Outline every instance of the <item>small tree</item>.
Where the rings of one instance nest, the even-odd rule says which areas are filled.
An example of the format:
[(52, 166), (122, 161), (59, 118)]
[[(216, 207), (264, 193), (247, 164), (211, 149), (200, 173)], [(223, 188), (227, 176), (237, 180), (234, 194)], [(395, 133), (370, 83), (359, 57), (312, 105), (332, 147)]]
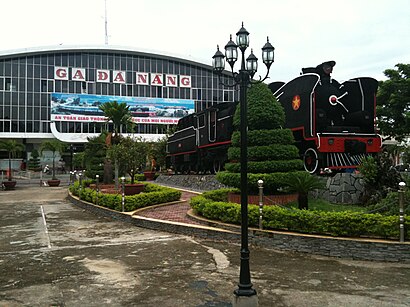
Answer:
[(49, 140), (45, 141), (41, 144), (40, 149), (42, 155), (44, 151), (48, 151), (52, 152), (52, 163), (53, 161), (52, 170), (52, 180), (59, 180), (56, 178), (55, 169), (56, 169), (55, 164), (55, 160), (57, 156), (57, 155), (61, 155), (65, 148), (65, 143), (62, 142), (56, 139), (52, 139), (54, 140)]
[[(123, 125), (131, 129), (133, 124), (132, 119), (132, 115), (129, 109), (129, 106), (125, 103), (118, 103), (116, 100), (111, 102), (106, 102), (98, 108), (103, 111), (107, 121), (111, 121), (113, 124), (113, 131), (110, 131), (106, 142), (108, 146), (115, 145), (119, 143), (121, 138), (120, 134), (121, 126)], [(118, 164), (118, 160), (114, 158), (115, 176), (115, 186), (118, 190), (118, 175), (119, 171)], [(106, 161), (105, 166), (107, 173), (110, 168), (108, 161)]]
[(388, 79), (384, 81), (379, 81), (379, 89), (377, 95), (377, 104), (378, 126), (384, 136), (391, 136), (400, 141), (406, 138), (410, 133), (410, 64), (397, 64), (394, 69), (386, 69), (384, 73)]
[(166, 152), (166, 148), (168, 137), (167, 135), (156, 142), (155, 141), (152, 145), (152, 149), (151, 153), (153, 157), (155, 157), (156, 162), (158, 167), (162, 168), (163, 170), (166, 166), (166, 158), (167, 154)]
[(139, 169), (144, 168), (150, 151), (150, 144), (146, 142), (141, 138), (134, 139), (130, 138), (132, 137), (122, 138), (119, 144), (112, 146), (109, 151), (109, 156), (113, 159), (117, 159), (119, 164), (119, 169), (122, 170), (130, 175), (132, 185), (134, 182), (134, 178)]
[[(83, 152), (77, 152), (73, 154), (72, 165), (74, 170), (77, 169), (85, 169), (85, 153)], [(86, 177), (92, 178), (92, 176), (85, 175), (88, 176)], [(102, 177), (102, 173), (101, 171), (101, 175)], [(102, 161), (101, 163), (103, 163)]]
[(5, 151), (8, 153), (8, 181), (12, 181), (12, 174), (11, 159), (15, 157), (16, 155), (24, 150), (24, 145), (14, 140), (6, 140), (8, 141), (4, 141), (0, 142), (0, 150)]
[(104, 115), (107, 119), (107, 121), (111, 121), (113, 124), (113, 131), (109, 131), (112, 133), (112, 145), (119, 142), (121, 126), (123, 125), (131, 129), (133, 124), (132, 120), (132, 116), (129, 107), (126, 103), (119, 103), (116, 101), (111, 102), (107, 102), (99, 106), (99, 109), (103, 111)]
[(33, 149), (31, 153), (31, 156), (29, 160), (28, 161), (28, 169), (34, 171), (39, 171), (41, 170), (41, 166), (39, 156), (39, 152), (35, 149)]
[(391, 159), (386, 151), (382, 151), (378, 156), (374, 157), (370, 156), (362, 160), (359, 170), (363, 177), (365, 184), (365, 190), (362, 201), (367, 205), (376, 203), (386, 196), (390, 190), (397, 190), (398, 184), (402, 179), (400, 174), (394, 167)]
[[(112, 183), (112, 171), (109, 175), (104, 173), (104, 165), (106, 160), (107, 152), (107, 146), (105, 142), (106, 134), (103, 133), (96, 137), (88, 138), (88, 141), (85, 145), (85, 149), (83, 153), (83, 160), (82, 162), (86, 168), (85, 174), (88, 178), (92, 178), (94, 179), (97, 174), (103, 179), (104, 183)], [(78, 154), (76, 154), (75, 157), (76, 159)]]

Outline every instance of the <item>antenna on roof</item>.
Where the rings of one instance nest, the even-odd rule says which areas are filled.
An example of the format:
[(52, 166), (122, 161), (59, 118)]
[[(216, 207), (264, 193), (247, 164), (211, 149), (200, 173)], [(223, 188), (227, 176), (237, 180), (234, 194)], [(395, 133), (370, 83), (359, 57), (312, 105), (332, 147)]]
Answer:
[(108, 27), (107, 12), (107, 0), (105, 0), (105, 44), (108, 45)]

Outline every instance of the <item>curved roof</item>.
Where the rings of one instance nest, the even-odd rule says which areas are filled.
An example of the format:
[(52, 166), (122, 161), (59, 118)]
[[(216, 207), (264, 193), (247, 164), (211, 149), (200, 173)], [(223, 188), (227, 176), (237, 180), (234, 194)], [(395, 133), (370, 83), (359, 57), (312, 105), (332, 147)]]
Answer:
[(5, 57), (10, 58), (14, 57), (29, 56), (40, 54), (61, 52), (59, 53), (80, 52), (98, 52), (115, 53), (117, 52), (125, 54), (145, 56), (153, 57), (161, 59), (172, 59), (184, 63), (204, 67), (202, 68), (214, 69), (211, 65), (203, 63), (196, 59), (187, 59), (179, 55), (151, 50), (138, 49), (131, 47), (108, 45), (57, 45), (53, 46), (31, 47), (19, 49), (0, 51), (0, 59)]

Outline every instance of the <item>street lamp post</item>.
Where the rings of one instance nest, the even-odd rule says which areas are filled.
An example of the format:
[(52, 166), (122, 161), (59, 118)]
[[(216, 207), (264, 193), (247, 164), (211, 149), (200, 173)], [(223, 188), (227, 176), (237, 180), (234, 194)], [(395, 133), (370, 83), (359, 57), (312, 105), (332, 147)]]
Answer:
[[(225, 55), (219, 51), (219, 45), (217, 51), (213, 57), (213, 66), (214, 70), (218, 75), (221, 84), (230, 87), (234, 87), (239, 86), (240, 92), (240, 161), (241, 164), (240, 171), (241, 207), (241, 231), (240, 274), (238, 288), (234, 292), (237, 298), (246, 297), (256, 297), (256, 292), (252, 287), (249, 262), (248, 233), (248, 192), (247, 169), (247, 131), (248, 127), (247, 118), (247, 89), (253, 83), (262, 82), (268, 78), (270, 67), (274, 60), (274, 48), (269, 42), (269, 37), (262, 49), (262, 55), (263, 61), (267, 68), (266, 76), (255, 82), (253, 78), (257, 70), (257, 59), (252, 50), (245, 62), (245, 52), (249, 44), (249, 32), (244, 28), (242, 22), (242, 26), (236, 34), (236, 45), (232, 40), (232, 36), (230, 36), (230, 40), (225, 47)], [(221, 80), (221, 75), (225, 68), (225, 57), (231, 68), (231, 72), (234, 79), (234, 84), (224, 84)], [(238, 46), (241, 52), (241, 67), (238, 73), (234, 72), (234, 65), (238, 58), (238, 54), (237, 50)]]
[(404, 219), (404, 197), (405, 189), (406, 185), (405, 182), (400, 182), (399, 185), (399, 192), (398, 190), (399, 196), (399, 216), (400, 238), (400, 242), (404, 242), (405, 238)]
[(121, 177), (121, 185), (122, 201), (122, 212), (126, 211), (125, 210), (125, 177)]
[(72, 173), (73, 169), (73, 156), (75, 148), (73, 144), (70, 144), (70, 170)]

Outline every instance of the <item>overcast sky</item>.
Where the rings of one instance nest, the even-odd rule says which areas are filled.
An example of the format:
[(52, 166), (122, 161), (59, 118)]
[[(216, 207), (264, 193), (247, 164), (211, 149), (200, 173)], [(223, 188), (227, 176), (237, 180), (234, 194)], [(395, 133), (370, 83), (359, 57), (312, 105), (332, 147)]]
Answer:
[[(341, 1), (309, 0), (258, 0), (252, 1), (230, 0), (107, 0), (108, 44), (152, 51), (163, 54), (171, 54), (210, 65), (218, 43), (222, 50), (229, 39), (229, 34), (235, 35), (243, 22), (250, 35), (250, 46), (259, 60), (259, 74), (265, 74), (264, 65), (261, 60), (261, 47), (265, 44), (267, 35), (275, 49), (275, 61), (269, 74), (272, 81), (288, 81), (299, 75), (301, 68), (315, 66), (325, 61), (333, 60), (337, 62), (332, 77), (340, 81), (355, 77), (367, 76), (381, 80), (385, 79), (383, 71), (399, 63), (410, 64), (410, 0), (345, 0)], [(15, 0), (2, 2), (0, 24), (2, 31), (0, 42), (0, 51), (41, 46), (64, 45), (105, 45), (105, 0)]]

